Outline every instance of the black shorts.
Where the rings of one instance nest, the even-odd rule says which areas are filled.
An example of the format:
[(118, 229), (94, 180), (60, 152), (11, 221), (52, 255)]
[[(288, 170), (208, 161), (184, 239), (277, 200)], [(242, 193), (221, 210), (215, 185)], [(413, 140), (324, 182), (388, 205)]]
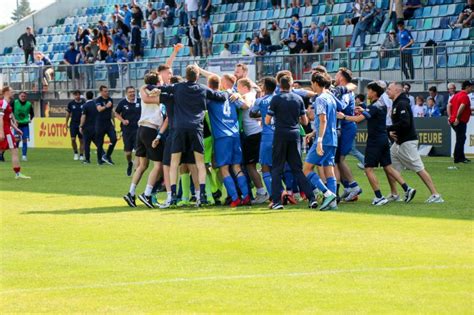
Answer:
[[(163, 161), (163, 165), (168, 166), (172, 165), (171, 164), (171, 159), (173, 143), (174, 130), (169, 130), (167, 140), (164, 147)], [(195, 164), (194, 153), (195, 152), (189, 151), (182, 153), (180, 164)]]
[(132, 152), (137, 146), (137, 138), (138, 128), (135, 128), (131, 127), (133, 128), (128, 128), (123, 130), (122, 132), (122, 136), (124, 144), (124, 151), (127, 152)]
[(70, 125), (69, 130), (70, 128), (70, 132), (71, 138), (73, 138), (80, 137), (78, 138), (82, 139), (82, 135), (79, 131), (79, 125)]
[(173, 133), (172, 140), (172, 146), (171, 153), (182, 153), (191, 152), (197, 152), (202, 154), (204, 153), (203, 134), (203, 130), (183, 129), (175, 129)]
[(391, 163), (390, 145), (388, 141), (384, 142), (378, 143), (368, 143), (365, 150), (365, 167), (374, 168), (379, 166), (384, 167), (390, 165)]
[(145, 157), (151, 161), (160, 162), (163, 160), (163, 155), (164, 143), (160, 141), (160, 144), (155, 148), (152, 147), (152, 142), (156, 137), (159, 132), (155, 129), (143, 126), (139, 126), (137, 134), (136, 155), (138, 157)]
[(255, 164), (259, 162), (259, 158), (261, 138), (261, 133), (260, 133), (248, 136), (243, 136), (242, 140), (242, 144), (243, 160), (244, 165), (253, 164)]

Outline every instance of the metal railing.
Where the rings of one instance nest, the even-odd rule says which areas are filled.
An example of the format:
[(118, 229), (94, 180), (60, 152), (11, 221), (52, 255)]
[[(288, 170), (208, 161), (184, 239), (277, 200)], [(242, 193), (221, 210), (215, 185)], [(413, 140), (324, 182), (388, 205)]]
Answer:
[[(420, 83), (424, 86), (435, 83), (447, 83), (453, 81), (460, 81), (474, 77), (474, 44), (462, 46), (442, 46), (410, 49), (410, 55), (401, 54), (400, 50), (383, 50), (377, 49), (358, 51), (354, 50), (309, 54), (296, 54), (292, 55), (281, 53), (266, 55), (261, 57), (247, 58), (248, 61), (256, 65), (256, 78), (268, 75), (274, 75), (279, 71), (285, 69), (291, 70), (296, 79), (309, 79), (313, 67), (319, 64), (325, 66), (329, 73), (335, 73), (341, 67), (347, 67), (353, 71), (354, 76), (368, 80), (379, 79), (389, 81), (403, 81)], [(70, 92), (76, 89), (83, 90), (95, 90), (100, 85), (108, 85), (111, 91), (123, 95), (125, 86), (140, 86), (146, 72), (165, 62), (167, 58), (161, 58), (137, 62), (107, 64), (103, 63), (74, 65), (56, 65), (43, 67), (31, 66), (0, 67), (1, 82), (5, 85), (10, 85), (16, 90), (35, 92), (57, 98), (67, 97)], [(182, 57), (176, 59), (173, 65), (174, 74), (184, 75), (186, 66), (192, 63), (197, 63), (204, 68), (212, 61), (220, 58), (207, 59), (203, 58)], [(407, 78), (403, 70), (403, 61), (408, 65), (412, 61), (414, 78)], [(225, 58), (231, 63), (242, 59), (242, 57)]]

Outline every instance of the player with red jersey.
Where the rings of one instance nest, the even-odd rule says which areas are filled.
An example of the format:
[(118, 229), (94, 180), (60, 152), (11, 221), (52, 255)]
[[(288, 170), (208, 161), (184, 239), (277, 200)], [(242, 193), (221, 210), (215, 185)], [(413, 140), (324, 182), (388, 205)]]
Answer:
[(21, 130), (15, 125), (12, 113), (12, 108), (9, 103), (12, 99), (13, 91), (11, 87), (6, 87), (2, 88), (3, 100), (0, 100), (0, 152), (3, 152), (9, 149), (12, 157), (12, 164), (16, 179), (27, 179), (31, 178), (20, 173), (20, 165), (17, 146), (16, 148), (15, 138), (12, 132), (12, 128), (16, 130), (21, 137), (22, 133)]

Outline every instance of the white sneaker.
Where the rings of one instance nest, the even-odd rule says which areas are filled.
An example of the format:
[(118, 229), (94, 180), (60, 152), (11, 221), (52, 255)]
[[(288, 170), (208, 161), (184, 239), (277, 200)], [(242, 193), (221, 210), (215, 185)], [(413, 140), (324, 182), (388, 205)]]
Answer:
[(82, 161), (84, 160), (84, 156), (82, 155), (80, 155), (79, 160)]
[(440, 195), (432, 195), (424, 202), (429, 203), (444, 203), (444, 201)]
[(358, 197), (362, 192), (362, 190), (358, 185), (357, 187), (351, 188), (347, 191), (349, 191), (349, 195), (346, 195), (348, 196), (344, 198), (344, 201), (349, 202), (356, 201)]
[(366, 169), (365, 168), (364, 164), (360, 162), (358, 164), (357, 162), (357, 167), (362, 170)]
[(79, 155), (78, 154), (74, 154), (74, 159), (73, 157), (74, 161), (80, 160), (79, 159)]
[(24, 175), (22, 173), (18, 173), (15, 175), (15, 179), (31, 179), (31, 177)]
[(386, 199), (386, 198), (382, 196), (383, 197), (379, 198), (375, 197), (372, 202), (372, 205), (377, 206), (381, 206), (386, 204), (390, 201)]
[(22, 161), (27, 161), (27, 156), (22, 156)]
[(165, 209), (169, 208), (171, 204), (171, 200), (166, 200), (166, 201), (162, 203), (158, 203), (158, 207), (161, 209)]
[(343, 199), (347, 198), (350, 194), (350, 188), (344, 188), (344, 190), (341, 196), (340, 195), (341, 199)]
[(264, 194), (257, 194), (255, 198), (251, 203), (252, 204), (262, 204), (267, 202), (269, 198), (268, 192)]
[(388, 202), (400, 202), (402, 201), (399, 195), (395, 195), (391, 194), (384, 198), (388, 200)]

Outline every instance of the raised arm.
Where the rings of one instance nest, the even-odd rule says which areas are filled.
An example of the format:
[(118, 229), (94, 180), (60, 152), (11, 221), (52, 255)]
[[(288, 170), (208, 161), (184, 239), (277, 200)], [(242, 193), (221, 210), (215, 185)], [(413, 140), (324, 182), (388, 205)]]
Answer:
[(179, 52), (184, 46), (183, 44), (179, 43), (175, 45), (173, 51), (167, 60), (166, 63), (167, 66), (172, 67), (174, 61), (176, 57)]

